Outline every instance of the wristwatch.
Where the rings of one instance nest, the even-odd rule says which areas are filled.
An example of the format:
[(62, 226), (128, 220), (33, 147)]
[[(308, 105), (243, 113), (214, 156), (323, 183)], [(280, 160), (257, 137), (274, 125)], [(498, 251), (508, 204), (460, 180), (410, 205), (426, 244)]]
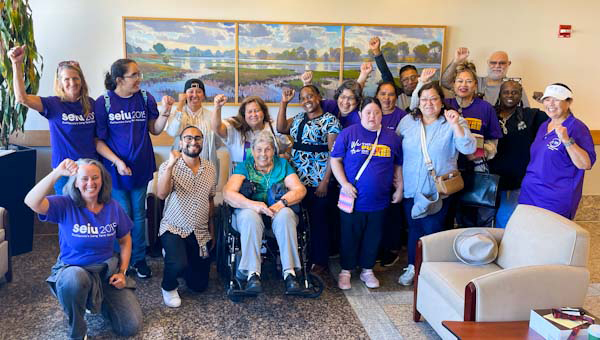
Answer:
[(285, 198), (281, 198), (280, 201), (285, 205), (283, 206), (288, 207), (288, 202)]
[(565, 147), (569, 147), (574, 144), (575, 144), (575, 140), (571, 137), (567, 140), (569, 141), (563, 142), (563, 143)]

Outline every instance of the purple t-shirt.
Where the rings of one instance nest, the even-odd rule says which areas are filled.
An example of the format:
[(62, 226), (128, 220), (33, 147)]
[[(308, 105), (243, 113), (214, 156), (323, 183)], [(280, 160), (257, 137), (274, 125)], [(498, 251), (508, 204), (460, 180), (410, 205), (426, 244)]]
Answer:
[[(492, 105), (485, 101), (478, 98), (475, 98), (471, 104), (467, 107), (462, 109), (462, 115), (467, 122), (472, 133), (483, 135), (484, 140), (499, 139), (503, 136), (499, 121), (498, 120), (496, 112)], [(456, 98), (447, 98), (445, 102), (446, 107), (456, 110), (460, 112), (458, 103)]]
[[(392, 113), (382, 116), (382, 126), (390, 130), (391, 131), (395, 131), (401, 119), (406, 116), (407, 112), (397, 107), (396, 106)], [(360, 124), (361, 120), (357, 109), (348, 114), (347, 116), (343, 117), (340, 116), (340, 121), (344, 129), (355, 124)]]
[[(358, 194), (354, 207), (355, 211), (369, 212), (383, 210), (390, 204), (393, 185), (394, 165), (402, 165), (402, 150), (400, 137), (388, 129), (382, 129), (380, 134), (376, 151), (360, 178), (354, 185), (357, 189)], [(361, 166), (367, 158), (376, 137), (376, 132), (367, 130), (359, 123), (342, 130), (335, 142), (330, 156), (336, 158), (343, 158), (344, 168), (347, 179), (352, 183)]]
[[(557, 213), (570, 219), (574, 219), (582, 194), (582, 189), (585, 170), (579, 169), (574, 165), (567, 152), (566, 148), (553, 130), (547, 134), (547, 130), (550, 120), (546, 120), (540, 127), (530, 150), (530, 162), (525, 176), (522, 183), (519, 203), (537, 206)], [(568, 135), (574, 139), (576, 144), (587, 152), (593, 165), (596, 159), (593, 140), (589, 130), (586, 125), (571, 114), (562, 124), (567, 130)]]
[(132, 171), (132, 176), (119, 176), (116, 166), (104, 158), (104, 164), (111, 175), (114, 188), (122, 190), (130, 190), (146, 185), (152, 177), (156, 167), (153, 149), (148, 128), (150, 121), (157, 119), (159, 115), (155, 98), (147, 92), (147, 106), (140, 91), (128, 98), (123, 98), (111, 91), (107, 91), (110, 99), (110, 113), (106, 112), (104, 95), (97, 98), (95, 108), (97, 125), (96, 130), (98, 138), (105, 141), (108, 146)]
[(83, 109), (80, 102), (71, 102), (63, 101), (57, 96), (40, 97), (42, 103), (43, 109), (40, 114), (48, 119), (49, 124), (50, 138), (52, 153), (51, 164), (53, 168), (57, 168), (61, 161), (67, 158), (74, 160), (81, 158), (88, 158), (97, 159), (95, 144), (94, 140), (95, 136), (96, 121), (94, 111), (94, 100), (88, 97), (91, 111), (86, 118), (83, 113)]
[(72, 199), (67, 196), (48, 196), (49, 208), (46, 215), (39, 215), (40, 221), (58, 223), (59, 233), (60, 261), (70, 265), (83, 266), (100, 263), (112, 257), (115, 240), (126, 236), (132, 227), (132, 222), (118, 203), (114, 200), (106, 203), (100, 212), (96, 214), (84, 207), (77, 207)]
[(332, 99), (322, 100), (321, 103), (322, 111), (327, 112), (332, 114), (338, 118), (343, 128), (345, 128), (356, 123), (360, 123), (360, 119), (358, 115), (358, 107), (352, 111), (348, 114), (344, 116), (340, 113), (339, 108), (336, 101)]

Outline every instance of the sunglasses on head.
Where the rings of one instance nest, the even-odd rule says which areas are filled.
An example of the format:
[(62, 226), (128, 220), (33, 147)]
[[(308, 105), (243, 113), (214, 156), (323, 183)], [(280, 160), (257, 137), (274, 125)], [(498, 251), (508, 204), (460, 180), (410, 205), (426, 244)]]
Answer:
[(61, 61), (58, 65), (58, 66), (57, 70), (63, 67), (72, 66), (79, 68), (80, 68), (80, 66), (78, 62), (73, 60), (70, 60), (66, 61)]
[(522, 82), (522, 78), (518, 77), (506, 77), (501, 80), (504, 82), (509, 81), (513, 81), (518, 83), (521, 84)]

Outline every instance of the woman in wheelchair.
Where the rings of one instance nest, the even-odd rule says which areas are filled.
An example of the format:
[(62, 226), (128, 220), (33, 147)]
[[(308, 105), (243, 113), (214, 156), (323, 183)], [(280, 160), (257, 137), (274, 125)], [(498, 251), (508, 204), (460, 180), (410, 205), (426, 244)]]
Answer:
[[(234, 228), (241, 234), (241, 247), (242, 253), (238, 268), (237, 276), (247, 277), (246, 292), (253, 293), (260, 293), (262, 289), (260, 281), (261, 265), (261, 247), (263, 232), (266, 226), (270, 224), (277, 241), (280, 251), (281, 263), (286, 290), (286, 294), (295, 294), (302, 289), (296, 277), (296, 270), (302, 267), (298, 253), (298, 242), (296, 229), (299, 219), (290, 206), (300, 203), (306, 194), (306, 189), (302, 184), (291, 166), (286, 160), (275, 155), (275, 142), (271, 134), (267, 132), (260, 132), (251, 144), (251, 151), (252, 157), (248, 157), (244, 162), (238, 164), (223, 190), (224, 201), (235, 209), (234, 214)], [(288, 191), (276, 202), (269, 201), (268, 193), (273, 185), (282, 182)], [(247, 193), (242, 189), (245, 181), (253, 182), (255, 187), (252, 193)]]

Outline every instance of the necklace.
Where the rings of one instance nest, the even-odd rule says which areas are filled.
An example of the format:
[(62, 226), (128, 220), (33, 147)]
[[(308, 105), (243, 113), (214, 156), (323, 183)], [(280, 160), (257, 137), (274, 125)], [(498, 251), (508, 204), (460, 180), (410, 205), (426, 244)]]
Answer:
[(270, 181), (272, 173), (272, 168), (266, 173), (258, 169), (257, 170), (256, 164), (254, 164), (254, 168), (256, 172), (260, 174), (265, 182), (266, 182), (266, 185), (267, 191), (270, 187)]

